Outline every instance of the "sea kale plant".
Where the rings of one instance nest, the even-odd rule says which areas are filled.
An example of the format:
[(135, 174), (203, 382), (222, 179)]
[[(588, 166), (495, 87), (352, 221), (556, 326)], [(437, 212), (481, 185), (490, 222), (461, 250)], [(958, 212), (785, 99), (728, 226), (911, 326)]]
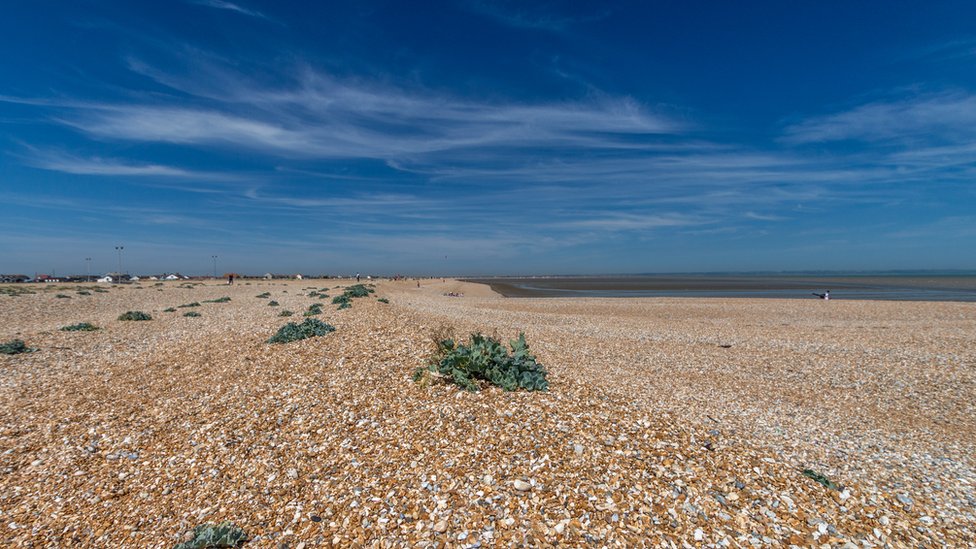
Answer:
[(176, 545), (173, 549), (196, 549), (229, 548), (236, 547), (246, 541), (247, 537), (244, 531), (238, 527), (228, 522), (223, 522), (219, 524), (207, 524), (195, 527), (192, 533), (192, 538)]
[(32, 352), (37, 350), (27, 347), (24, 341), (15, 338), (14, 340), (0, 344), (0, 354), (12, 355), (16, 354)]
[(307, 318), (301, 324), (289, 323), (278, 330), (279, 331), (266, 342), (271, 343), (287, 343), (312, 337), (325, 335), (336, 330), (334, 327), (317, 319), (311, 318)]
[(61, 331), (95, 331), (99, 329), (98, 327), (86, 322), (82, 322), (77, 324), (65, 326), (61, 328)]
[(118, 320), (123, 321), (145, 321), (152, 320), (152, 318), (149, 314), (139, 311), (129, 311), (124, 313), (118, 317)]
[(454, 342), (453, 338), (439, 339), (436, 343), (437, 349), (431, 361), (427, 366), (419, 368), (414, 375), (414, 381), (422, 381), (433, 375), (452, 382), (468, 391), (479, 391), (482, 382), (487, 382), (508, 391), (523, 389), (534, 391), (548, 391), (547, 371), (530, 352), (523, 333), (516, 339), (509, 342), (511, 352), (496, 338), (477, 333), (472, 335), (468, 344)]

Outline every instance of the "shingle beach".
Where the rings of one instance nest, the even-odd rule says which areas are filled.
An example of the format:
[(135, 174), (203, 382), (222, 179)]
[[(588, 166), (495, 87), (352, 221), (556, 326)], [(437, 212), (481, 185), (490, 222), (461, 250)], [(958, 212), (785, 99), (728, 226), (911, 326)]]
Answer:
[[(439, 280), (376, 282), (376, 293), (342, 310), (310, 291), (336, 295), (350, 280), (254, 281), (124, 285), (82, 295), (82, 286), (17, 286), (37, 293), (0, 297), (0, 343), (20, 338), (36, 352), (0, 356), (0, 547), (173, 547), (198, 525), (230, 521), (248, 533), (247, 547), (679, 547), (906, 547), (963, 547), (976, 545), (976, 305), (969, 303), (651, 298), (631, 299), (504, 299), (482, 285)], [(477, 330), (511, 340), (524, 331), (531, 349), (549, 371), (549, 392), (462, 391), (452, 384), (415, 384), (410, 377), (432, 354), (431, 333), (450, 325), (462, 336)], [(268, 338), (314, 303), (323, 303), (319, 319), (336, 327), (334, 333), (286, 344), (268, 344)], [(144, 311), (152, 321), (118, 321), (125, 311)], [(71, 332), (59, 328), (88, 321), (100, 330)]]

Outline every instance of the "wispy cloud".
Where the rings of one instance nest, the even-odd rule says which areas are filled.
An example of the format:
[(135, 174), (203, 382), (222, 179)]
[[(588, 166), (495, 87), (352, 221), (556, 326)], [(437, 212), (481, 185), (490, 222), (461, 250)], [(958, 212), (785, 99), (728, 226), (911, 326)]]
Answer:
[(246, 8), (234, 3), (223, 0), (195, 0), (190, 3), (213, 8), (230, 11), (256, 18), (267, 19), (265, 15), (258, 11)]
[[(473, 102), (436, 94), (339, 81), (319, 73), (305, 72), (298, 87), (283, 90), (261, 89), (246, 81), (238, 82), (220, 108), (171, 105), (104, 105), (75, 109), (59, 120), (98, 138), (214, 146), (238, 146), (288, 157), (357, 158), (396, 159), (418, 154), (477, 148), (554, 147), (620, 148), (641, 147), (634, 139), (641, 136), (679, 133), (685, 128), (680, 120), (654, 113), (627, 97), (606, 97), (587, 101), (535, 104)], [(210, 100), (211, 91), (175, 78), (165, 78), (144, 69), (144, 73), (174, 88)]]
[(462, 4), (471, 12), (491, 19), (505, 26), (521, 29), (542, 30), (557, 33), (569, 32), (575, 24), (602, 19), (607, 16), (608, 11), (586, 16), (570, 16), (557, 13), (551, 5), (534, 3), (518, 2), (508, 5), (503, 2), (491, 1), (470, 0)]
[(183, 178), (190, 177), (214, 177), (213, 175), (190, 171), (175, 167), (156, 164), (138, 164), (112, 159), (106, 159), (98, 157), (84, 158), (58, 153), (40, 154), (27, 160), (30, 165), (43, 169), (79, 175), (120, 176), (173, 177)]
[(808, 119), (786, 127), (783, 138), (786, 143), (796, 144), (851, 140), (871, 142), (875, 143), (910, 140), (928, 142), (935, 140), (970, 140), (976, 136), (976, 96), (961, 92), (923, 95), (905, 99), (868, 103), (843, 112)]

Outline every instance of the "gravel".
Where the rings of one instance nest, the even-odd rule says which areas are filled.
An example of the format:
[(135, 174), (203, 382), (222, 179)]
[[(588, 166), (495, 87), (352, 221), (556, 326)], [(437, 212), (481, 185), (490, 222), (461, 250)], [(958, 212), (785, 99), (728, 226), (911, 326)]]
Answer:
[[(211, 283), (193, 287), (133, 285), (62, 301), (54, 296), (66, 286), (43, 288), (36, 295), (0, 296), (5, 318), (0, 341), (21, 338), (38, 352), (0, 357), (0, 546), (171, 547), (200, 524), (228, 521), (247, 531), (254, 546), (430, 546), (562, 545), (577, 546), (707, 545), (960, 546), (974, 545), (973, 464), (976, 320), (972, 304), (710, 299), (500, 299), (464, 283), (379, 282), (375, 297), (389, 297), (389, 306), (364, 297), (346, 311), (324, 310), (320, 318), (337, 328), (332, 334), (276, 346), (264, 343), (285, 321), (253, 295), (267, 292), (289, 310), (302, 310), (315, 301), (302, 293), (311, 281), (239, 283), (233, 286)], [(445, 384), (414, 384), (409, 378), (431, 353), (430, 333), (441, 324), (513, 338), (525, 330), (530, 347), (550, 370), (550, 392), (509, 394), (493, 387), (471, 394)], [(159, 314), (164, 308), (227, 295), (232, 302), (202, 305), (202, 320)], [(135, 323), (114, 320), (127, 309), (149, 312), (155, 320)], [(103, 327), (98, 332), (61, 332), (61, 325), (84, 321)], [(842, 488), (832, 491), (800, 473), (807, 468), (824, 475)]]

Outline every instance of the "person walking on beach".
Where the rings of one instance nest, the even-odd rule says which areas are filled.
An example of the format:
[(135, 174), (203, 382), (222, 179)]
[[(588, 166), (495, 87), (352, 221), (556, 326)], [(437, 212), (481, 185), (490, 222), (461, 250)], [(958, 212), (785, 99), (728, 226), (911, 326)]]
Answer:
[(233, 285), (234, 279), (234, 274), (232, 273), (230, 274), (228, 274), (228, 285)]
[(360, 273), (357, 272), (356, 277), (357, 282), (360, 282)]

